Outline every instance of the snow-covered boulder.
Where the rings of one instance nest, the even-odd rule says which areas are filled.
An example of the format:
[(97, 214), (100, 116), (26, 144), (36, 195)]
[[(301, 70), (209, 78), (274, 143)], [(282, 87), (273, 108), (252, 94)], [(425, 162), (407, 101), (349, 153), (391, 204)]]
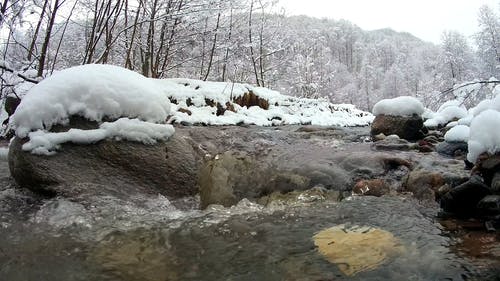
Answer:
[(173, 137), (174, 127), (165, 123), (170, 113), (170, 103), (164, 89), (153, 81), (127, 69), (108, 65), (85, 65), (64, 70), (54, 74), (33, 87), (24, 97), (11, 118), (11, 123), (17, 135), (10, 147), (9, 164), (12, 176), (22, 186), (35, 190), (70, 196), (91, 191), (91, 187), (102, 186), (102, 190), (93, 190), (93, 192), (116, 192), (120, 193), (149, 192), (173, 196), (193, 195), (196, 191), (196, 171), (195, 154), (191, 146), (185, 139)]
[(419, 100), (413, 97), (405, 96), (392, 99), (381, 100), (374, 105), (372, 113), (376, 116), (371, 126), (371, 133), (372, 137), (382, 133), (385, 135), (398, 135), (400, 138), (408, 140), (417, 140), (423, 138), (423, 122), (421, 115), (425, 112), (425, 108)]
[[(72, 198), (84, 195), (104, 194), (108, 193), (126, 195), (141, 193), (152, 194), (160, 194), (171, 197), (177, 197), (193, 195), (198, 191), (196, 185), (198, 169), (197, 155), (187, 138), (175, 134), (166, 141), (160, 141), (153, 145), (145, 144), (140, 141), (116, 141), (112, 139), (105, 139), (90, 145), (80, 145), (73, 142), (64, 142), (58, 145), (57, 153), (50, 156), (34, 154), (24, 150), (23, 146), (27, 144), (40, 141), (36, 138), (27, 143), (27, 139), (15, 138), (10, 146), (9, 159), (9, 166), (12, 176), (20, 186), (39, 192), (47, 194), (55, 194)], [(72, 117), (66, 126), (53, 126), (55, 131), (78, 130), (83, 131), (92, 130), (98, 130), (99, 123), (93, 121), (89, 121), (82, 118)], [(56, 131), (48, 134), (57, 134)]]
[(481, 153), (487, 153), (492, 155), (500, 153), (500, 129), (500, 111), (489, 109), (482, 112), (472, 120), (470, 128), (470, 135), (468, 145), (469, 152), (467, 156), (468, 161), (475, 163)]
[(371, 126), (371, 133), (372, 137), (382, 133), (385, 135), (396, 135), (403, 139), (409, 140), (411, 141), (418, 140), (424, 137), (423, 125), (423, 121), (420, 116), (415, 115), (411, 116), (401, 116), (383, 115), (379, 115), (375, 117), (375, 118)]
[(413, 97), (407, 96), (402, 96), (391, 99), (385, 99), (380, 101), (375, 104), (372, 111), (374, 115), (378, 116), (379, 115), (404, 116), (409, 116), (416, 115), (421, 116), (425, 111), (423, 104), (417, 99)]

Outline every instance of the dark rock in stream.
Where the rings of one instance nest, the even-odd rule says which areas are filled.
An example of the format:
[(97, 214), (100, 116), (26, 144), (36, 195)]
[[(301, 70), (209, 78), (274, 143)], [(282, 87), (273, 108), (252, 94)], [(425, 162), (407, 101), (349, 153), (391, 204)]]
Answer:
[(486, 216), (493, 216), (500, 215), (500, 195), (489, 195), (480, 200), (477, 206)]
[(441, 154), (444, 155), (452, 157), (460, 156), (464, 156), (467, 154), (468, 148), (468, 144), (465, 142), (440, 142), (436, 147), (436, 151)]
[(371, 127), (371, 135), (374, 136), (378, 135), (382, 133), (385, 135), (398, 135), (400, 138), (408, 140), (418, 140), (423, 138), (425, 129), (423, 125), (423, 121), (421, 117), (417, 115), (410, 116), (406, 117), (402, 116), (378, 115), (374, 120)]
[(452, 189), (441, 198), (440, 204), (442, 209), (446, 212), (454, 214), (460, 217), (473, 217), (479, 215), (478, 204), (484, 197), (491, 194), (491, 192), (488, 186), (484, 184), (481, 178), (477, 176), (473, 176), (466, 182)]

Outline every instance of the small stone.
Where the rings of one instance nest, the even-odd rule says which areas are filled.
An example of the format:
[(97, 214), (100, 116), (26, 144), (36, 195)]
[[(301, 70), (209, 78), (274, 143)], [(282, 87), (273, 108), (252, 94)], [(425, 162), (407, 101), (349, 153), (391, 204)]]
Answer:
[(482, 210), (485, 214), (490, 215), (495, 215), (500, 214), (500, 195), (489, 195), (481, 199), (477, 205), (478, 209)]
[(184, 113), (188, 114), (190, 117), (192, 114), (192, 112), (190, 110), (183, 108), (179, 108), (178, 111)]
[(371, 180), (361, 180), (357, 182), (352, 191), (354, 194), (361, 195), (374, 196), (379, 197), (385, 194), (389, 193), (390, 189), (386, 182), (382, 179), (373, 179)]
[(373, 135), (373, 140), (376, 141), (380, 141), (386, 139), (386, 138), (385, 134), (381, 133), (379, 134), (378, 134), (374, 136)]
[(429, 152), (433, 152), (434, 150), (431, 146), (427, 145), (423, 145), (418, 147), (419, 152), (427, 153)]
[(429, 194), (436, 192), (439, 188), (445, 184), (445, 181), (443, 175), (439, 173), (436, 173), (424, 170), (415, 170), (410, 172), (406, 178), (403, 182), (403, 186), (405, 190), (412, 192), (417, 199), (426, 199), (430, 198)]
[(432, 144), (436, 144), (440, 142), (439, 141), (437, 137), (433, 135), (432, 135), (425, 137), (423, 140), (427, 142)]
[(468, 144), (465, 142), (440, 142), (436, 147), (436, 151), (440, 154), (453, 157), (460, 155), (464, 155), (467, 153), (468, 149)]

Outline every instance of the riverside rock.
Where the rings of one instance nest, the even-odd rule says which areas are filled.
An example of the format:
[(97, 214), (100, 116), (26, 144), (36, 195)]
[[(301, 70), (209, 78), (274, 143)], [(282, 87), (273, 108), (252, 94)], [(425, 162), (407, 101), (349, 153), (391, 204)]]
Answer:
[(395, 116), (382, 114), (376, 116), (371, 126), (371, 133), (372, 137), (373, 137), (382, 133), (385, 135), (390, 135), (394, 134), (399, 136), (400, 138), (412, 141), (424, 138), (424, 131), (423, 121), (421, 117), (417, 115), (407, 116)]
[(458, 216), (467, 217), (475, 216), (479, 213), (478, 204), (484, 197), (491, 194), (490, 188), (483, 183), (481, 178), (477, 176), (472, 176), (467, 182), (455, 187), (441, 198), (440, 204), (442, 209), (446, 212), (452, 213)]
[[(168, 140), (151, 145), (136, 142), (126, 141), (105, 140), (89, 145), (81, 145), (70, 143), (63, 143), (55, 155), (50, 156), (33, 154), (28, 151), (23, 151), (22, 146), (27, 140), (16, 137), (10, 146), (9, 159), (9, 165), (12, 176), (20, 186), (28, 188), (36, 192), (67, 197), (74, 197), (85, 194), (99, 194), (106, 193), (127, 195), (138, 193), (160, 194), (172, 197), (177, 197), (193, 195), (197, 192), (196, 180), (198, 171), (197, 155), (187, 139), (180, 135), (175, 135)], [(96, 128), (96, 123), (73, 118), (68, 126), (64, 127), (60, 126), (53, 128), (57, 131), (66, 131), (69, 127), (83, 129)]]
[(439, 143), (436, 147), (436, 151), (441, 154), (444, 155), (452, 157), (460, 156), (464, 156), (467, 154), (468, 148), (468, 144), (465, 142), (445, 142), (447, 141)]

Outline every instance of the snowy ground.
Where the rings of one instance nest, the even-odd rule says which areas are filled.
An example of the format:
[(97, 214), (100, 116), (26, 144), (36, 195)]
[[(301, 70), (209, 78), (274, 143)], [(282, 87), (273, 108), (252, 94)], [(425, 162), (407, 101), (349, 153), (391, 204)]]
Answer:
[[(24, 150), (42, 154), (52, 154), (62, 142), (71, 142), (83, 144), (96, 142), (105, 138), (124, 139), (152, 143), (156, 140), (165, 140), (175, 132), (170, 124), (185, 122), (190, 124), (223, 125), (250, 124), (265, 126), (300, 124), (307, 124), (329, 126), (362, 126), (369, 125), (373, 119), (373, 114), (356, 109), (353, 105), (344, 104), (336, 105), (327, 101), (292, 97), (265, 88), (230, 82), (210, 82), (186, 79), (151, 79), (129, 70), (120, 67), (108, 65), (83, 65), (59, 71), (37, 84), (27, 91), (15, 113), (9, 122), (18, 137), (29, 137), (30, 141), (23, 146)], [(72, 115), (78, 115), (101, 124), (100, 128), (93, 130), (71, 130), (67, 132), (53, 133), (49, 132), (52, 126), (58, 124), (67, 124)], [(111, 122), (103, 122), (107, 120), (118, 120)]]
[[(168, 139), (174, 132), (173, 123), (220, 125), (252, 124), (262, 126), (305, 124), (325, 126), (368, 126), (374, 118), (372, 114), (360, 110), (349, 104), (332, 104), (325, 100), (300, 98), (284, 95), (270, 89), (232, 82), (210, 82), (187, 79), (152, 79), (120, 67), (108, 65), (83, 65), (60, 71), (45, 79), (31, 88), (26, 87), (22, 102), (10, 120), (10, 126), (15, 129), (17, 136), (31, 138), (22, 148), (35, 153), (52, 154), (63, 142), (93, 143), (106, 138), (124, 139), (148, 143)], [(447, 134), (447, 141), (469, 141), (469, 161), (474, 162), (482, 152), (495, 153), (500, 152), (500, 135), (497, 129), (500, 125), (500, 85), (493, 90), (493, 98), (482, 101), (474, 108), (467, 110), (463, 104), (465, 97), (458, 95), (455, 99), (445, 103), (435, 112), (427, 111), (419, 100), (410, 96), (379, 101), (373, 108), (373, 114), (405, 115), (417, 114), (429, 118), (424, 124), (429, 127), (444, 126), (453, 127)], [(56, 124), (67, 124), (72, 115), (79, 115), (102, 124), (96, 130), (74, 130), (58, 133), (49, 133), (50, 128)], [(5, 114), (0, 113), (3, 119)]]

